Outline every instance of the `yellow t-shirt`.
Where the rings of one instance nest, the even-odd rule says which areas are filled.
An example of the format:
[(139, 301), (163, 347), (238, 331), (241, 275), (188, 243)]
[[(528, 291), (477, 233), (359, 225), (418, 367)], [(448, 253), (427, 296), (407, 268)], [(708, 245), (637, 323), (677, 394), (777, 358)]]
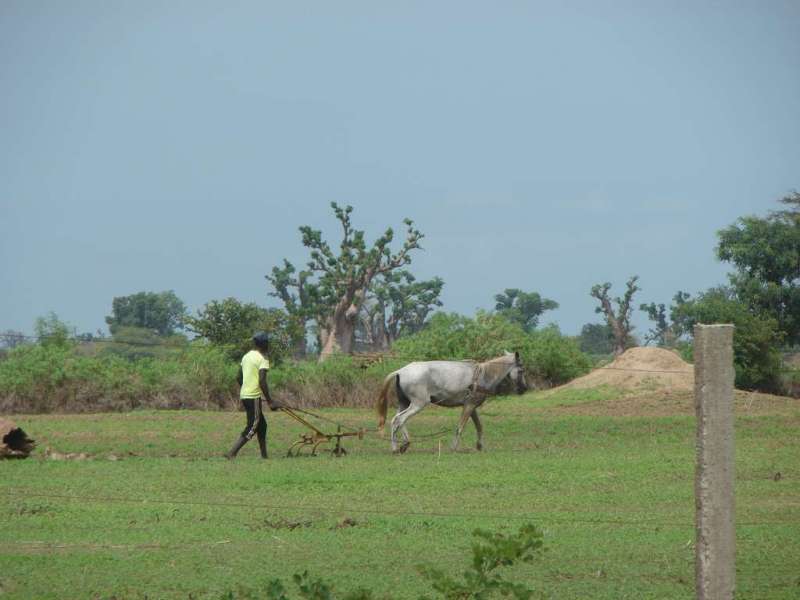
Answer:
[(243, 382), (240, 393), (240, 398), (261, 398), (262, 394), (259, 384), (259, 371), (262, 369), (269, 369), (269, 362), (258, 350), (250, 350), (242, 359), (241, 364), (243, 375)]

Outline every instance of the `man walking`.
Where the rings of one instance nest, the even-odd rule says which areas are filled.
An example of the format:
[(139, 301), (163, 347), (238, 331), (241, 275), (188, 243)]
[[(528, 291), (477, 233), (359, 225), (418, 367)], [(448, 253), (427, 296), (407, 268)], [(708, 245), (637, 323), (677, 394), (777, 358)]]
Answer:
[(269, 346), (269, 336), (262, 331), (252, 337), (255, 348), (244, 355), (237, 377), (237, 381), (240, 386), (240, 398), (244, 406), (247, 417), (247, 423), (239, 438), (225, 457), (231, 459), (235, 458), (240, 449), (256, 434), (262, 459), (267, 459), (267, 422), (262, 409), (262, 399), (266, 401), (271, 410), (278, 410), (280, 404), (273, 401), (270, 395), (267, 383), (267, 373), (270, 367), (268, 358)]

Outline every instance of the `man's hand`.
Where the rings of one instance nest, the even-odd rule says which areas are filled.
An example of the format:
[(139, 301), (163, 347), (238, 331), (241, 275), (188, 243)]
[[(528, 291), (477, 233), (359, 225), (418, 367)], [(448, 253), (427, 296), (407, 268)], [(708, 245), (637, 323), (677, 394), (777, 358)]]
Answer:
[(271, 411), (276, 411), (280, 409), (285, 407), (285, 406), (281, 401), (272, 399), (268, 402), (269, 407)]

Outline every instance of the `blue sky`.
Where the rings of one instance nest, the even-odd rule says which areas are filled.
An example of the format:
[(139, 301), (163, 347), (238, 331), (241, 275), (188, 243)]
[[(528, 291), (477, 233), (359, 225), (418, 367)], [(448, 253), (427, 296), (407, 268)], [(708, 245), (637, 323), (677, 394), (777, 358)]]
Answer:
[[(548, 318), (572, 335), (597, 318), (589, 288), (608, 280), (620, 294), (629, 275), (641, 275), (639, 302), (668, 302), (677, 290), (696, 292), (725, 281), (726, 266), (714, 260), (715, 232), (745, 214), (766, 214), (781, 196), (800, 185), (800, 5), (796, 2), (204, 2), (3, 0), (0, 9), (0, 327), (31, 331), (34, 319), (51, 310), (83, 332), (103, 328), (114, 296), (173, 288), (192, 310), (226, 296), (273, 306), (264, 275), (284, 258), (305, 263), (298, 227), (304, 223), (322, 229), (333, 243), (339, 232), (328, 203), (352, 204), (354, 224), (374, 240), (389, 224), (399, 231), (408, 216), (427, 236), (411, 267), (419, 277), (443, 277), (445, 309), (470, 314), (493, 305), (492, 295), (510, 286), (537, 292), (561, 304)], [(640, 312), (635, 319), (641, 333), (648, 323)]]

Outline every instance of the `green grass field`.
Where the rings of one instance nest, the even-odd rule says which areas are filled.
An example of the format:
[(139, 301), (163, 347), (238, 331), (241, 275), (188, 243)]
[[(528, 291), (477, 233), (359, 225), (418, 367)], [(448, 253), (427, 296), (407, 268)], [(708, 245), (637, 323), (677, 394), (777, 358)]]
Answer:
[[(256, 442), (247, 445), (235, 462), (221, 458), (243, 425), (243, 414), (211, 412), (136, 412), (124, 414), (16, 416), (15, 421), (40, 443), (33, 458), (0, 463), (0, 598), (184, 598), (263, 597), (267, 582), (281, 577), (288, 586), (292, 574), (306, 570), (344, 592), (364, 587), (391, 598), (417, 598), (428, 590), (417, 566), (434, 565), (456, 574), (466, 568), (474, 528), (511, 532), (525, 522), (544, 530), (546, 551), (539, 560), (508, 570), (507, 578), (525, 583), (546, 598), (688, 598), (694, 595), (694, 418), (686, 408), (687, 399), (648, 398), (640, 415), (630, 416), (631, 397), (624, 398), (627, 417), (614, 410), (618, 395), (613, 389), (495, 399), (482, 409), (487, 450), (476, 453), (470, 424), (461, 453), (448, 451), (449, 437), (419, 439), (404, 456), (391, 456), (387, 441), (374, 436), (347, 442), (348, 457), (284, 458), (285, 451), (302, 428), (280, 412), (270, 414), (270, 461), (258, 460)], [(737, 599), (800, 598), (800, 403), (790, 400), (758, 411), (741, 399), (737, 419)], [(412, 438), (454, 427), (459, 412), (431, 407), (410, 422)], [(374, 427), (374, 416), (365, 410), (323, 410), (324, 416), (356, 426)], [(88, 460), (44, 459), (46, 445), (59, 453), (87, 452)], [(669, 417), (651, 407), (659, 404), (684, 407)]]

